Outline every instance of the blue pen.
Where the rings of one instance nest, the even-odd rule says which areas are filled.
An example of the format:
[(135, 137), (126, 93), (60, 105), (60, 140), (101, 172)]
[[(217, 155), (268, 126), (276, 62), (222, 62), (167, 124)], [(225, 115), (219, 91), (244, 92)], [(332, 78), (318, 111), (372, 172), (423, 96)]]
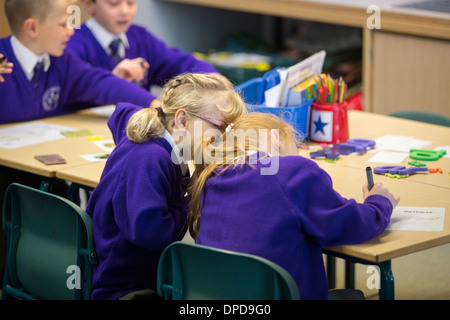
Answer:
[(373, 178), (373, 174), (372, 170), (370, 166), (366, 167), (366, 174), (368, 183), (368, 187), (369, 191), (373, 188), (374, 182)]

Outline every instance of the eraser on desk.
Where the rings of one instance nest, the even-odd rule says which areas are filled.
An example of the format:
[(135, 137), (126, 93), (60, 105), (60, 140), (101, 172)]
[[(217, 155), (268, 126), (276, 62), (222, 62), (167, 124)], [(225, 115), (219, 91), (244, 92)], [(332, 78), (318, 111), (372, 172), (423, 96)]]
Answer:
[(66, 160), (64, 158), (57, 154), (50, 154), (48, 155), (38, 155), (34, 157), (34, 158), (43, 163), (47, 165), (62, 164), (66, 164)]

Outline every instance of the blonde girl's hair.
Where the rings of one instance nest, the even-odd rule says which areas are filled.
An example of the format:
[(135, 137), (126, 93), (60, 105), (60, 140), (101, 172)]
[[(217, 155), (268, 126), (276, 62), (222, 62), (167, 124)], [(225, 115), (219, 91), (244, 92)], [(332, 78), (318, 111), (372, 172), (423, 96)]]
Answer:
[(224, 118), (227, 123), (232, 122), (245, 113), (245, 106), (239, 95), (232, 89), (225, 86), (226, 85), (213, 75), (194, 73), (186, 73), (177, 76), (170, 80), (164, 87), (162, 94), (160, 98), (161, 104), (160, 108), (145, 108), (135, 113), (129, 120), (126, 130), (127, 135), (130, 140), (136, 143), (140, 143), (148, 139), (163, 133), (165, 129), (168, 129), (177, 111), (182, 108), (189, 113), (208, 115), (214, 106), (221, 112)]
[[(200, 230), (201, 204), (201, 197), (208, 179), (214, 176), (221, 174), (229, 168), (239, 165), (253, 165), (249, 159), (249, 155), (255, 152), (260, 152), (265, 155), (259, 159), (267, 156), (267, 144), (271, 129), (278, 130), (280, 145), (283, 144), (295, 143), (299, 146), (298, 135), (291, 125), (285, 122), (275, 115), (271, 114), (252, 112), (240, 118), (234, 124), (232, 130), (226, 131), (219, 137), (213, 137), (207, 141), (204, 141), (201, 148), (202, 156), (202, 162), (195, 164), (194, 176), (189, 189), (191, 196), (191, 200), (190, 211), (188, 217), (188, 225), (191, 236), (195, 239), (197, 238)], [(197, 148), (196, 152), (200, 152)]]

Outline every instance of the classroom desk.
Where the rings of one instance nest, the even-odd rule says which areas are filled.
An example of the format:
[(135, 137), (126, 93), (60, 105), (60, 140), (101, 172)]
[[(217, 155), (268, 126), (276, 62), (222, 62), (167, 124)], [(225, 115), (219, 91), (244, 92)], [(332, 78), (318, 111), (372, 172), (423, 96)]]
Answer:
[[(326, 255), (340, 257), (346, 259), (346, 277), (347, 285), (352, 286), (352, 280), (347, 278), (353, 277), (352, 266), (347, 262), (355, 262), (367, 264), (374, 264), (380, 266), (381, 278), (380, 299), (394, 299), (394, 281), (390, 266), (391, 259), (450, 242), (450, 220), (446, 217), (443, 232), (403, 231), (385, 231), (382, 235), (363, 244), (338, 246), (324, 249)], [(448, 215), (450, 204), (448, 196), (450, 188), (450, 158), (442, 158), (437, 161), (420, 161), (426, 163), (428, 167), (439, 167), (443, 169), (443, 173), (414, 174), (407, 178), (399, 179), (388, 178), (382, 175), (374, 175), (375, 182), (381, 182), (388, 187), (391, 192), (401, 197), (400, 206), (431, 207), (442, 207), (446, 209)], [(349, 111), (350, 138), (376, 139), (386, 134), (393, 134), (413, 136), (418, 139), (431, 141), (434, 143), (425, 149), (433, 149), (437, 147), (450, 145), (450, 128), (380, 115), (354, 111)], [(375, 153), (367, 153), (363, 155), (341, 155), (340, 160), (334, 163), (330, 163), (319, 159), (314, 161), (332, 177), (334, 187), (339, 193), (348, 198), (353, 198), (360, 202), (363, 202), (361, 187), (366, 181), (365, 166), (391, 165), (384, 163), (372, 163), (368, 161)], [(400, 165), (410, 167), (407, 162), (412, 160), (408, 156)], [(302, 149), (299, 153), (307, 157), (309, 152)], [(330, 264), (331, 270), (334, 265)]]
[[(400, 119), (383, 115), (370, 113), (349, 111), (349, 130), (350, 138), (357, 138), (374, 140), (388, 134), (406, 136), (411, 136), (417, 139), (429, 141), (433, 143), (430, 147), (423, 148), (432, 150), (439, 147), (446, 146), (450, 146), (450, 128), (409, 120)], [(435, 168), (439, 167), (443, 170), (443, 174), (430, 174), (418, 173), (411, 175), (406, 179), (427, 184), (450, 188), (450, 180), (448, 174), (450, 170), (450, 158), (446, 157), (442, 157), (437, 161), (419, 161), (426, 164), (428, 168)], [(408, 157), (400, 164), (376, 163), (367, 161), (376, 154), (370, 151), (363, 155), (355, 155), (341, 156), (339, 161), (334, 164), (339, 167), (342, 166), (364, 169), (366, 165), (374, 167), (380, 166), (399, 165), (407, 167), (412, 167), (407, 163), (414, 160)], [(375, 180), (383, 182), (393, 179), (378, 175), (374, 175)], [(302, 151), (301, 154), (308, 157), (308, 152)], [(318, 160), (318, 164), (324, 161)]]
[[(64, 179), (89, 188), (95, 188), (99, 181), (105, 162), (88, 162), (79, 157), (80, 154), (101, 152), (98, 147), (84, 137), (69, 138), (14, 150), (0, 149), (0, 164), (35, 173), (48, 177)], [(394, 285), (389, 260), (408, 254), (450, 242), (450, 219), (446, 218), (443, 232), (401, 231), (385, 231), (382, 235), (363, 244), (338, 246), (324, 249), (327, 254), (345, 258), (349, 261), (379, 265), (384, 278), (381, 282), (380, 298), (394, 299)], [(427, 148), (432, 149), (437, 146), (450, 145), (450, 128), (427, 124), (359, 111), (349, 111), (350, 138), (362, 138), (375, 139), (387, 134), (411, 135), (419, 139), (433, 141), (433, 145)], [(374, 180), (382, 182), (395, 194), (401, 197), (400, 205), (405, 206), (430, 207), (444, 207), (448, 214), (450, 207), (450, 201), (448, 197), (450, 186), (450, 158), (442, 158), (434, 163), (443, 169), (443, 174), (438, 173), (413, 176), (403, 179), (393, 179), (374, 174)], [(372, 154), (341, 156), (342, 160), (335, 163), (329, 163), (322, 160), (315, 161), (331, 175), (335, 189), (344, 196), (362, 201), (361, 185), (366, 182), (365, 169)], [(78, 113), (43, 120), (53, 123), (89, 130), (96, 135), (102, 135), (109, 140), (111, 136), (106, 124), (106, 118), (86, 110)], [(59, 153), (68, 161), (66, 165), (46, 166), (34, 159), (34, 154)], [(302, 150), (299, 154), (308, 157), (308, 151)], [(408, 158), (403, 165), (407, 166)]]
[[(82, 155), (96, 153), (100, 153), (103, 151), (92, 141), (88, 140), (86, 136), (80, 137), (66, 138), (19, 148), (15, 149), (8, 149), (0, 148), (0, 165), (9, 167), (36, 174), (42, 176), (44, 181), (53, 179), (57, 177), (57, 171), (87, 164), (92, 164), (80, 157)], [(89, 130), (93, 136), (101, 136), (105, 139), (112, 139), (111, 134), (106, 124), (107, 120), (104, 116), (92, 113), (90, 110), (84, 110), (79, 112), (71, 114), (39, 120), (39, 121), (76, 128), (80, 130)], [(55, 154), (59, 154), (66, 160), (66, 164), (50, 165), (46, 165), (35, 159), (35, 155)], [(15, 124), (1, 125), (0, 128), (5, 128), (21, 124), (17, 123)]]

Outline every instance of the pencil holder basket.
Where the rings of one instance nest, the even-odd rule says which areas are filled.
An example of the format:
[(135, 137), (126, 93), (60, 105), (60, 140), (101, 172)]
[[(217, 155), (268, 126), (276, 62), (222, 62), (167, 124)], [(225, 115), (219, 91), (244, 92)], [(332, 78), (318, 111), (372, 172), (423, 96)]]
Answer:
[(349, 137), (349, 133), (347, 111), (347, 102), (345, 101), (341, 103), (313, 103), (311, 110), (310, 130), (309, 137), (311, 141), (320, 143), (339, 144), (347, 141)]
[(261, 94), (263, 79), (261, 78), (254, 78), (243, 83), (235, 88), (235, 91), (239, 93), (245, 102), (248, 112), (254, 112), (271, 113), (276, 115), (291, 125), (299, 134), (299, 140), (304, 140), (308, 139), (310, 116), (310, 108), (314, 101), (314, 98), (298, 106), (282, 107), (267, 107), (261, 98), (262, 94)]

